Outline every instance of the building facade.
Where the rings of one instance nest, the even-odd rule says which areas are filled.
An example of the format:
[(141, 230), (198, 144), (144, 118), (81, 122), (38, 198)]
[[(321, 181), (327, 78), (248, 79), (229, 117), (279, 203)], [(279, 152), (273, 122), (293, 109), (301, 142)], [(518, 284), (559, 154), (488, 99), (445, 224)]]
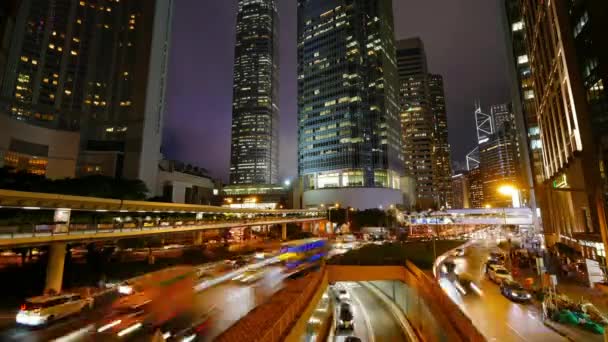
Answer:
[(605, 85), (608, 73), (608, 51), (603, 41), (608, 28), (608, 4), (604, 1), (580, 1), (558, 0), (546, 2), (528, 0), (519, 2), (519, 11), (511, 14), (512, 22), (522, 31), (525, 50), (522, 60), (529, 61), (534, 99), (534, 104), (542, 146), (543, 175), (544, 181), (537, 194), (541, 197), (543, 225), (547, 246), (562, 243), (571, 245), (588, 258), (605, 260), (606, 229), (605, 198), (606, 187), (605, 160), (608, 115)]
[(434, 201), (438, 208), (451, 208), (453, 203), (452, 192), (452, 183), (451, 148), (448, 139), (448, 128), (446, 104), (443, 77), (436, 74), (428, 74), (428, 80), (429, 100), (431, 115), (432, 113), (433, 137), (432, 160)]
[(436, 194), (434, 190), (433, 139), (433, 118), (429, 101), (429, 89), (427, 60), (423, 42), (420, 38), (416, 37), (397, 41), (397, 63), (400, 86), (400, 114), (405, 172), (406, 176), (414, 179), (415, 189), (415, 199), (414, 208), (419, 209), (429, 208), (434, 206)]
[(216, 198), (219, 198), (219, 190), (216, 186), (216, 182), (210, 177), (205, 169), (186, 163), (170, 160), (162, 160), (159, 164), (159, 174), (155, 194), (157, 198), (161, 198), (165, 202), (209, 205), (213, 205), (217, 203)]
[(298, 0), (298, 72), (299, 174), (304, 180), (303, 204), (307, 207), (340, 201), (342, 205), (363, 208), (374, 201), (363, 201), (367, 195), (378, 196), (376, 204), (401, 204), (402, 198), (400, 183), (403, 167), (398, 111), (398, 78), (396, 65), (392, 5), (392, 0)]
[(279, 41), (278, 32), (279, 20), (275, 0), (239, 0), (238, 5), (234, 70), (230, 183), (235, 185), (254, 184), (276, 184), (278, 180), (279, 144), (278, 140), (279, 120)]
[(467, 180), (469, 187), (469, 203), (471, 208), (485, 208), (484, 189), (484, 180), (480, 166), (472, 169), (467, 172)]
[(452, 183), (453, 203), (452, 208), (458, 209), (471, 208), (470, 204), (469, 183), (468, 178), (467, 171), (462, 171), (456, 173), (452, 178)]
[(520, 187), (519, 174), (520, 168), (518, 154), (517, 135), (512, 113), (509, 105), (496, 105), (491, 107), (491, 113), (495, 132), (487, 137), (479, 146), (480, 162), (480, 168), (483, 180), (484, 206), (488, 206), (496, 208), (506, 208), (520, 205), (519, 203), (513, 204), (511, 196), (507, 196), (499, 191), (500, 187), (507, 185), (515, 187)]
[[(111, 145), (122, 158), (119, 175), (127, 178), (143, 180), (151, 191), (155, 188), (162, 135), (162, 126), (165, 109), (165, 89), (172, 17), (172, 1), (127, 0), (123, 1), (23, 0), (19, 3), (8, 55), (0, 89), (0, 94), (9, 104), (10, 117), (34, 125), (49, 126), (71, 130), (77, 129), (81, 132), (80, 149), (83, 154), (90, 147)], [(90, 168), (101, 167), (92, 163)]]

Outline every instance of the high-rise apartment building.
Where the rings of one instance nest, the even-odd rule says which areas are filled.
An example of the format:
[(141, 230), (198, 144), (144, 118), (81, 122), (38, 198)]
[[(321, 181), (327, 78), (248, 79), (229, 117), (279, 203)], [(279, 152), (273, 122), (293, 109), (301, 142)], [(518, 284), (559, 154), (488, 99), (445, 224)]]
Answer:
[(299, 133), (299, 173), (304, 181), (303, 206), (337, 203), (360, 208), (383, 207), (401, 203), (400, 179), (403, 167), (398, 104), (398, 78), (396, 65), (392, 7), (392, 0), (298, 0), (298, 99)]
[[(18, 2), (18, 8), (0, 92), (7, 105), (9, 117), (37, 126), (80, 131), (80, 153), (77, 174), (96, 173), (143, 180), (151, 190), (156, 186), (165, 103), (165, 89), (172, 17), (172, 0), (79, 1), (69, 0), (23, 0)], [(17, 149), (5, 151), (13, 159), (28, 158), (50, 149), (36, 137), (22, 135), (11, 138), (21, 143), (9, 144)]]
[(235, 185), (276, 184), (278, 180), (279, 145), (278, 141), (279, 119), (279, 40), (278, 33), (279, 19), (275, 0), (239, 0), (238, 7), (234, 71), (230, 183)]
[(547, 247), (559, 242), (572, 245), (588, 258), (605, 260), (606, 227), (605, 200), (606, 184), (605, 167), (606, 143), (608, 139), (608, 103), (605, 85), (608, 80), (608, 51), (603, 43), (605, 34), (608, 30), (608, 3), (601, 0), (587, 0), (579, 1), (555, 0), (550, 2), (536, 1), (526, 1), (510, 4), (508, 16), (514, 31), (520, 31), (520, 42), (526, 47), (516, 59), (529, 63), (531, 83), (520, 86), (525, 99), (533, 100), (539, 130), (542, 155), (543, 185), (537, 187), (537, 193), (541, 198), (542, 218)]
[(448, 208), (452, 207), (452, 183), (451, 150), (448, 139), (448, 128), (444, 86), (442, 75), (432, 74), (428, 74), (428, 80), (429, 102), (430, 110), (432, 115), (433, 135), (432, 159), (433, 177), (433, 188), (435, 203), (439, 208), (443, 207)]
[(433, 119), (429, 101), (429, 92), (427, 60), (423, 43), (421, 39), (416, 37), (397, 41), (397, 63), (400, 86), (400, 113), (405, 171), (406, 177), (412, 178), (415, 184), (415, 196), (416, 200), (415, 207), (420, 209), (434, 207), (435, 197), (433, 171)]

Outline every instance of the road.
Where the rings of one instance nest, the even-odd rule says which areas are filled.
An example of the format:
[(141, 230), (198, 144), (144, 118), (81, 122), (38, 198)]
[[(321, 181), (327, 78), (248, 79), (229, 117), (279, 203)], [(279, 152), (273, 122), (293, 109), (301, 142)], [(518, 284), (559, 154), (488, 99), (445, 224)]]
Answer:
[[(185, 328), (198, 318), (213, 309), (213, 313), (210, 326), (197, 341), (211, 341), (254, 308), (282, 288), (284, 275), (280, 266), (266, 266), (266, 272), (263, 278), (254, 283), (247, 284), (229, 280), (199, 292), (193, 297), (194, 309), (191, 315), (181, 318), (172, 324), (173, 327)], [(33, 329), (17, 326), (11, 327), (0, 332), (0, 341), (46, 341), (62, 337), (79, 330), (101, 320), (107, 313), (107, 305), (99, 304), (95, 310), (66, 320), (57, 322), (45, 328)], [(83, 335), (79, 340), (83, 341), (90, 340), (91, 336)], [(145, 338), (148, 334), (141, 335), (137, 338)], [(111, 297), (106, 302), (111, 302)]]
[(344, 341), (345, 336), (355, 336), (366, 342), (401, 341), (407, 341), (400, 325), (387, 306), (383, 301), (365, 286), (360, 283), (349, 282), (335, 284), (344, 286), (350, 295), (353, 309), (354, 323), (354, 332), (336, 332), (335, 342)]
[(542, 321), (540, 310), (531, 304), (521, 304), (513, 302), (501, 295), (498, 285), (485, 278), (484, 265), (490, 252), (497, 249), (496, 244), (486, 240), (485, 242), (476, 242), (466, 249), (464, 257), (452, 258), (456, 265), (456, 272), (460, 274), (464, 272), (470, 274), (482, 291), (481, 297), (473, 292), (462, 295), (446, 277), (440, 279), (440, 284), (454, 302), (458, 304), (463, 311), (473, 322), (489, 341), (499, 341), (503, 342), (518, 341), (541, 341), (545, 342), (566, 341), (566, 339), (544, 325)]

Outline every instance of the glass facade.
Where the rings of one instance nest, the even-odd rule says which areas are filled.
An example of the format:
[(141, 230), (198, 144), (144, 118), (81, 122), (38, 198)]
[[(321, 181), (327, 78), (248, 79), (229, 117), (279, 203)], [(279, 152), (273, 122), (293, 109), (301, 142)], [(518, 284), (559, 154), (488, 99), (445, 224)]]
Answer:
[(234, 71), (232, 131), (230, 178), (230, 184), (276, 184), (278, 180), (278, 165), (279, 149), (278, 140), (279, 118), (278, 98), (279, 84), (278, 31), (279, 21), (275, 0), (239, 0), (238, 5), (237, 30)]
[(451, 161), (451, 148), (448, 141), (448, 128), (443, 79), (441, 75), (428, 74), (430, 110), (432, 114), (433, 136), (432, 162), (433, 172), (433, 187), (435, 202), (439, 208), (444, 207), (451, 208), (453, 204), (452, 188), (451, 183), (452, 172)]
[(306, 189), (357, 187), (377, 187), (399, 189), (403, 163), (401, 152), (400, 125), (398, 115), (398, 78), (396, 65), (392, 9), (392, 0), (298, 0), (298, 73), (299, 173), (304, 179)]

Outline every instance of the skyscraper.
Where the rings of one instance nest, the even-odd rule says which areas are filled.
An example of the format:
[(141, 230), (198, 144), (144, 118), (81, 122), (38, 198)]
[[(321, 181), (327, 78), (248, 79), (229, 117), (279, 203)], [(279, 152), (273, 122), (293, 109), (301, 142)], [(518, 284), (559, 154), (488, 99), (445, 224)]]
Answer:
[(278, 31), (279, 21), (275, 0), (239, 0), (238, 7), (234, 71), (230, 183), (235, 185), (274, 184), (278, 183), (278, 165), (279, 149), (278, 140), (279, 118), (278, 96), (279, 88), (279, 66)]
[(484, 205), (488, 205), (494, 207), (504, 208), (513, 206), (512, 199), (499, 192), (499, 188), (504, 185), (509, 185), (517, 187), (521, 186), (519, 178), (520, 170), (518, 154), (517, 133), (513, 115), (510, 104), (499, 104), (490, 107), (491, 118), (494, 129), (494, 133), (487, 136), (479, 146), (480, 162), (480, 166), (483, 182), (483, 187)]
[(608, 97), (604, 86), (608, 80), (608, 54), (603, 40), (608, 28), (608, 3), (600, 0), (572, 1), (555, 0), (549, 2), (531, 1), (519, 2), (520, 7), (510, 2), (509, 20), (514, 31), (522, 31), (519, 37), (525, 48), (517, 58), (517, 62), (529, 62), (531, 87), (521, 86), (524, 99), (533, 100), (542, 149), (543, 185), (536, 188), (541, 200), (543, 225), (547, 246), (551, 247), (558, 242), (572, 245), (583, 252), (583, 257), (605, 261), (606, 230), (605, 197), (606, 188), (605, 159), (608, 133)]
[(416, 207), (421, 209), (435, 207), (450, 207), (452, 202), (451, 169), (451, 155), (448, 140), (448, 130), (444, 88), (442, 75), (428, 74), (427, 60), (424, 45), (420, 38), (416, 37), (397, 41), (397, 62), (400, 84), (400, 100), (404, 161), (406, 176), (412, 178), (415, 184), (416, 200)]
[(405, 176), (413, 178), (415, 184), (416, 208), (428, 208), (433, 206), (435, 199), (433, 176), (433, 120), (429, 102), (429, 90), (427, 61), (423, 42), (417, 37), (397, 41), (397, 63), (400, 85), (400, 113), (405, 171)]
[(432, 116), (433, 134), (432, 162), (433, 172), (433, 190), (435, 199), (435, 203), (439, 208), (443, 207), (450, 208), (452, 205), (452, 178), (451, 155), (451, 149), (448, 140), (448, 129), (446, 105), (443, 79), (441, 75), (433, 74), (428, 74), (429, 103)]
[[(0, 93), (8, 101), (11, 117), (29, 124), (57, 129), (79, 129), (81, 149), (77, 174), (99, 173), (113, 176), (144, 180), (149, 189), (154, 189), (157, 177), (165, 102), (165, 89), (172, 17), (172, 1), (126, 0), (122, 1), (22, 0), (19, 5)], [(32, 137), (20, 136), (15, 141), (31, 142)], [(41, 151), (46, 149), (42, 146), (28, 151)]]
[(299, 173), (305, 182), (303, 200), (305, 206), (314, 206), (335, 203), (361, 208), (384, 206), (401, 203), (400, 180), (403, 167), (398, 112), (398, 79), (395, 55), (392, 7), (392, 0), (298, 0), (298, 106), (299, 128)]

